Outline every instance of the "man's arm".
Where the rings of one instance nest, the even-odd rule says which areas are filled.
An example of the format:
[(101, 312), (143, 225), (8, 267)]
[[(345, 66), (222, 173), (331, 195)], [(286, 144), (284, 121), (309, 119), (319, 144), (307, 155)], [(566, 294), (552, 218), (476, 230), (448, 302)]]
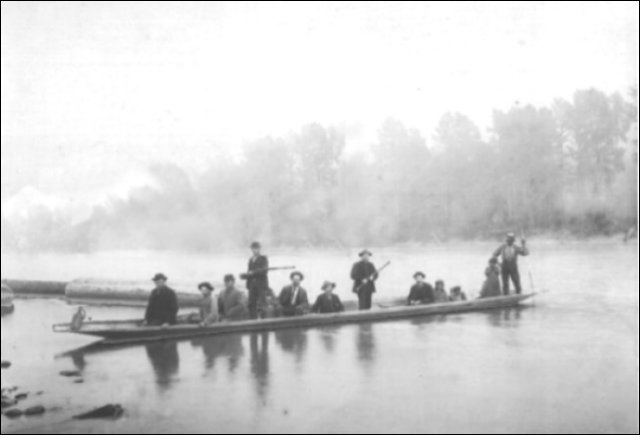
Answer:
[(301, 291), (300, 296), (300, 304), (298, 305), (298, 309), (302, 311), (304, 313), (308, 313), (310, 308), (310, 304), (308, 299), (308, 295), (306, 291)]
[(153, 290), (150, 295), (147, 303), (147, 307), (145, 313), (145, 323), (150, 323), (153, 312), (153, 309), (155, 300), (155, 296)]
[(360, 280), (359, 273), (359, 266), (357, 263), (353, 265), (351, 273), (351, 279), (355, 281), (359, 281)]
[(333, 298), (338, 310), (338, 312), (343, 312), (345, 311), (344, 306), (340, 298), (336, 295), (335, 294)]
[(530, 251), (527, 245), (525, 240), (523, 238), (522, 242), (522, 246), (518, 248), (518, 253), (523, 256), (528, 256), (530, 253)]
[(500, 245), (500, 246), (493, 254), (493, 258), (499, 258), (502, 254), (504, 249), (504, 245)]
[(177, 295), (174, 291), (172, 291), (169, 298), (168, 303), (169, 301), (169, 307), (170, 311), (169, 312), (171, 316), (171, 323), (176, 325), (177, 321), (177, 316), (179, 311), (179, 307)]

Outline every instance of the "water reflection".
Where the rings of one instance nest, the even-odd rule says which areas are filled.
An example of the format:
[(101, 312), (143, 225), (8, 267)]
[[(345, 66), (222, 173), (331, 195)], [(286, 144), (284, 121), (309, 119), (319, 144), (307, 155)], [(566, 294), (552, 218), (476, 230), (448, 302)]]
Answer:
[(269, 384), (269, 347), (270, 333), (265, 332), (258, 334), (252, 334), (250, 337), (251, 361), (251, 371), (256, 383), (256, 389), (259, 400), (266, 406), (266, 400)]
[(362, 324), (358, 326), (357, 341), (357, 348), (358, 358), (366, 367), (370, 367), (376, 359), (376, 344), (374, 332), (374, 328), (372, 324)]
[(191, 343), (194, 348), (201, 348), (205, 358), (205, 370), (209, 371), (214, 368), (217, 359), (227, 359), (229, 372), (231, 374), (235, 373), (239, 366), (241, 359), (244, 354), (244, 348), (241, 335), (231, 335), (229, 336), (224, 336), (194, 340)]
[(180, 365), (180, 359), (178, 349), (178, 344), (175, 342), (169, 342), (165, 343), (151, 344), (146, 346), (146, 352), (155, 374), (156, 378), (156, 382), (159, 387), (160, 391), (168, 390), (176, 380)]
[(522, 311), (527, 308), (521, 307), (517, 308), (513, 308), (497, 310), (494, 310), (487, 313), (487, 318), (491, 326), (505, 328), (514, 328), (518, 326), (521, 316)]
[(286, 352), (294, 354), (297, 364), (302, 363), (306, 354), (308, 343), (307, 330), (299, 330), (293, 329), (291, 330), (284, 330), (276, 332), (275, 333), (276, 342), (280, 345), (282, 349)]
[(340, 326), (330, 326), (332, 327), (327, 327), (320, 330), (320, 338), (325, 350), (327, 351), (327, 353), (333, 354), (335, 350), (336, 341), (336, 337), (337, 337), (341, 328)]

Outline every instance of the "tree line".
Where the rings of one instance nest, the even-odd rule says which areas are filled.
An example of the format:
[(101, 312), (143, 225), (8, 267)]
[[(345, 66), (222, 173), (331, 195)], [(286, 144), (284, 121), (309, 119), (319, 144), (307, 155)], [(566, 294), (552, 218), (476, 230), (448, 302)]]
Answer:
[(485, 135), (470, 118), (460, 113), (447, 113), (441, 118), (431, 139), (396, 119), (387, 119), (379, 128), (377, 139), (367, 150), (346, 154), (347, 134), (338, 127), (309, 124), (287, 137), (266, 137), (244, 144), (241, 158), (218, 158), (206, 171), (194, 174), (172, 164), (154, 166), (150, 169), (156, 185), (134, 189), (127, 198), (96, 208), (90, 218), (78, 224), (44, 210), (17, 226), (2, 219), (3, 248), (10, 249), (88, 251), (100, 249), (177, 249), (208, 250), (241, 246), (254, 239), (281, 246), (373, 246), (493, 237), (507, 230), (581, 237), (615, 234), (637, 224), (638, 139), (637, 134), (637, 90), (609, 95), (597, 89), (578, 90), (570, 100), (557, 99), (547, 107), (516, 105), (506, 111), (494, 111), (491, 127)]

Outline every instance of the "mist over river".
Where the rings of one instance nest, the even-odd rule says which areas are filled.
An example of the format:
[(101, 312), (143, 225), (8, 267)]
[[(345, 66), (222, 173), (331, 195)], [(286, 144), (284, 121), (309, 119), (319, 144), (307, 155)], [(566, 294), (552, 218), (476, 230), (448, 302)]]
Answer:
[[(220, 337), (98, 351), (71, 351), (92, 342), (89, 338), (52, 334), (51, 324), (68, 321), (76, 308), (58, 299), (15, 300), (16, 312), (2, 318), (2, 360), (12, 361), (12, 368), (2, 371), (2, 388), (14, 386), (33, 393), (21, 406), (44, 405), (48, 412), (42, 417), (12, 420), (2, 417), (2, 433), (30, 432), (73, 433), (374, 433), (381, 430), (405, 433), (511, 432), (525, 433), (638, 433), (638, 245), (611, 240), (566, 243), (530, 240), (532, 255), (520, 261), (525, 290), (539, 292), (534, 302), (517, 309), (351, 326)], [(177, 282), (220, 281), (224, 274), (244, 272), (249, 253), (242, 251), (231, 253), (110, 252), (87, 255), (2, 255), (2, 278), (68, 281), (79, 278), (146, 280), (161, 271)], [(470, 297), (476, 297), (482, 284), (485, 265), (497, 245), (493, 243), (455, 243), (451, 244), (374, 249), (374, 263), (392, 262), (379, 281), (378, 298), (407, 296), (414, 271), (425, 270), (430, 282), (443, 278), (449, 287), (460, 284)], [(267, 250), (273, 266), (295, 265), (306, 274), (305, 286), (315, 300), (323, 280), (337, 281), (339, 296), (351, 301), (349, 272), (358, 250), (304, 250)], [(110, 403), (122, 404), (126, 413), (119, 421), (75, 422), (71, 416)], [(140, 308), (88, 307), (93, 320), (141, 317)], [(272, 273), (272, 287), (277, 291), (288, 282), (288, 273)], [(62, 370), (80, 370), (84, 384), (58, 375)]]

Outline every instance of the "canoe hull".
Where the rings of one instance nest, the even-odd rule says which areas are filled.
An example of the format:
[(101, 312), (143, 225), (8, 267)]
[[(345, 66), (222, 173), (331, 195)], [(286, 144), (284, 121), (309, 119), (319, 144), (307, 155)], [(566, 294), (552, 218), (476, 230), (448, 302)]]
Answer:
[(53, 329), (57, 332), (75, 333), (102, 338), (101, 345), (112, 345), (135, 344), (160, 341), (190, 339), (218, 335), (272, 331), (288, 329), (312, 328), (325, 326), (390, 321), (421, 317), (500, 309), (514, 307), (531, 298), (533, 295), (510, 296), (475, 300), (471, 301), (407, 307), (406, 306), (366, 311), (347, 312), (338, 314), (320, 315), (313, 314), (299, 317), (269, 319), (253, 321), (222, 323), (207, 327), (201, 327), (197, 325), (181, 325), (169, 327), (140, 327), (140, 321), (105, 322), (88, 322), (78, 331), (72, 331), (69, 325), (58, 325)]

